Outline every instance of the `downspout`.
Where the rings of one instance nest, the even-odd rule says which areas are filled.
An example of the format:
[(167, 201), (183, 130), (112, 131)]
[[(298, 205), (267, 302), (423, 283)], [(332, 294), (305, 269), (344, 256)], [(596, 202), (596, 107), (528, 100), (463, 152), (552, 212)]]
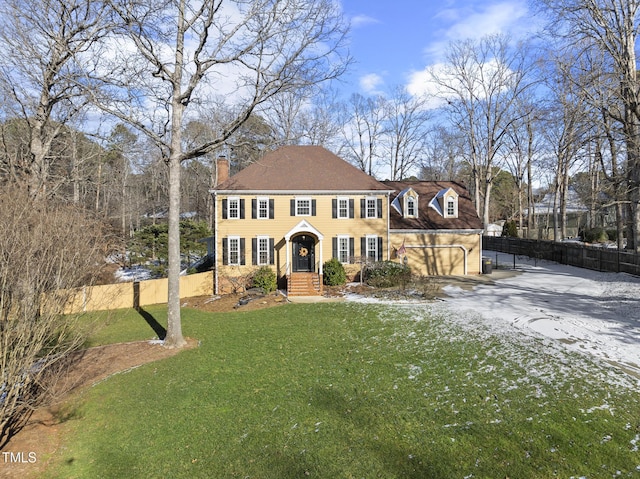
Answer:
[(390, 241), (390, 200), (390, 193), (388, 192), (386, 193), (387, 197), (387, 216), (386, 214), (387, 222), (387, 261), (391, 260), (390, 255), (391, 246)]
[(219, 294), (219, 271), (218, 238), (218, 231), (217, 208), (217, 191), (213, 191), (214, 201), (213, 221), (214, 225), (214, 279), (214, 294), (217, 295)]
[(465, 246), (460, 244), (452, 244), (450, 245), (406, 245), (405, 248), (421, 249), (428, 248), (432, 249), (443, 248), (459, 248), (463, 251), (464, 255), (464, 275), (468, 274), (467, 260), (468, 256), (468, 252)]

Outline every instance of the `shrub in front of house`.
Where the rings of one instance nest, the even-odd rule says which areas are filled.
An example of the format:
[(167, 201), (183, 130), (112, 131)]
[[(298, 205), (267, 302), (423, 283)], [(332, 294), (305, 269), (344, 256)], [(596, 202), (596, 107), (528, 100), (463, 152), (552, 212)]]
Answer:
[(337, 258), (333, 258), (323, 264), (323, 284), (330, 286), (337, 286), (345, 284), (347, 279), (346, 274), (344, 267)]
[(404, 287), (411, 278), (411, 270), (409, 266), (393, 261), (381, 261), (367, 267), (365, 271), (365, 282), (370, 285), (376, 287), (389, 287), (400, 286)]
[(277, 289), (277, 282), (276, 275), (272, 268), (268, 266), (261, 266), (256, 272), (253, 277), (253, 286), (261, 289), (265, 294), (269, 294)]

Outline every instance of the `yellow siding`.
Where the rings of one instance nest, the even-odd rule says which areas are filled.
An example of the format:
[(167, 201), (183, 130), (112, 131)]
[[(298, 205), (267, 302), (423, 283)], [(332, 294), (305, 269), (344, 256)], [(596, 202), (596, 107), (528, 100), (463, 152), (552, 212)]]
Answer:
[[(219, 292), (228, 292), (229, 280), (236, 281), (243, 276), (247, 277), (259, 267), (252, 264), (251, 240), (262, 234), (275, 240), (275, 262), (273, 266), (280, 278), (286, 276), (287, 252), (284, 236), (303, 220), (323, 234), (322, 252), (320, 256), (320, 242), (316, 243), (315, 257), (316, 263), (315, 271), (318, 271), (320, 261), (325, 262), (332, 258), (332, 239), (340, 235), (346, 235), (354, 238), (354, 254), (358, 257), (361, 253), (360, 238), (367, 235), (375, 235), (381, 237), (383, 246), (382, 259), (388, 259), (387, 238), (388, 197), (384, 194), (372, 195), (341, 195), (325, 194), (321, 195), (270, 195), (269, 199), (274, 199), (274, 219), (251, 219), (251, 200), (268, 195), (217, 195), (217, 223), (216, 236), (218, 256)], [(238, 236), (245, 239), (245, 266), (222, 266), (223, 245), (221, 240), (229, 236)], [(222, 201), (230, 196), (245, 199), (245, 219), (222, 219)], [(290, 216), (290, 200), (297, 197), (309, 197), (316, 200), (316, 216)], [(341, 219), (332, 217), (332, 200), (340, 197), (354, 199), (354, 218)], [(382, 218), (360, 218), (360, 199), (374, 197), (382, 200)]]
[[(404, 242), (409, 265), (413, 274), (424, 275), (465, 275), (465, 266), (464, 261), (465, 255), (464, 248), (467, 252), (467, 274), (479, 274), (481, 270), (481, 238), (479, 234), (446, 233), (391, 233), (391, 248), (399, 248)], [(399, 257), (393, 260), (400, 261)]]
[[(323, 235), (321, 255), (319, 241), (315, 244), (315, 271), (319, 271), (319, 264), (332, 258), (332, 240), (339, 235), (345, 235), (354, 239), (354, 256), (361, 256), (361, 238), (367, 235), (375, 235), (382, 238), (382, 259), (392, 259), (393, 246), (398, 248), (406, 238), (407, 256), (414, 273), (421, 275), (461, 275), (465, 273), (465, 248), (467, 274), (479, 274), (481, 270), (480, 234), (446, 233), (388, 233), (389, 197), (385, 194), (370, 195), (382, 200), (382, 218), (360, 218), (361, 200), (370, 196), (364, 194), (266, 195), (217, 195), (216, 225), (218, 292), (224, 293), (250, 286), (252, 273), (260, 267), (252, 264), (252, 239), (258, 236), (267, 236), (274, 239), (274, 269), (280, 279), (286, 277), (287, 257), (287, 246), (284, 237), (303, 220)], [(223, 239), (231, 236), (245, 238), (245, 265), (223, 265)], [(290, 216), (290, 200), (297, 196), (316, 199), (316, 216)], [(274, 219), (252, 219), (252, 199), (265, 198), (274, 199)], [(354, 218), (344, 219), (332, 218), (332, 200), (340, 197), (346, 197), (354, 200)], [(245, 203), (245, 219), (223, 219), (223, 201), (230, 197), (242, 199)], [(349, 273), (356, 273), (357, 266), (346, 266)], [(288, 253), (291, 259), (292, 244)]]

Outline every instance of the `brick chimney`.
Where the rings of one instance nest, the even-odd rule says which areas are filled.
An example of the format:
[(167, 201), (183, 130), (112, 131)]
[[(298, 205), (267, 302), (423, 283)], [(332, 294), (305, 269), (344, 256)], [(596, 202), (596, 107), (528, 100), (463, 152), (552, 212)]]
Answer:
[(225, 155), (220, 155), (217, 159), (216, 169), (217, 173), (217, 179), (216, 186), (218, 186), (229, 178), (229, 163)]

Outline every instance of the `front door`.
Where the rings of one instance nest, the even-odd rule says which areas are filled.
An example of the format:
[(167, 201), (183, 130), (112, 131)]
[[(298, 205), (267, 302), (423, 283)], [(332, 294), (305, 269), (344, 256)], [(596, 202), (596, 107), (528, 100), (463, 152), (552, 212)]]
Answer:
[(310, 272), (314, 271), (315, 264), (314, 253), (314, 249), (315, 241), (313, 237), (306, 235), (301, 235), (292, 239), (293, 247), (293, 272)]

